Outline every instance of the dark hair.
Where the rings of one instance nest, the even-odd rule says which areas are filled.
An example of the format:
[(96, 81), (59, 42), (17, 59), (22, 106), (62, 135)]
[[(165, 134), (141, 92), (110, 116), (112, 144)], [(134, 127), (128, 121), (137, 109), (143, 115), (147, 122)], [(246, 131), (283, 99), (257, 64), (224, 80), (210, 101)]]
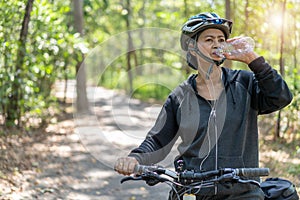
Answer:
[(196, 70), (198, 69), (198, 66), (197, 59), (194, 55), (193, 56), (189, 50), (186, 55), (187, 62), (190, 67)]
[[(193, 55), (192, 54), (190, 50), (188, 50), (186, 56), (187, 62), (190, 67), (196, 70), (198, 69), (197, 57)], [(199, 36), (203, 31), (202, 31), (198, 33), (191, 38), (190, 37), (190, 41), (189, 44), (190, 45), (197, 45), (197, 41)], [(192, 44), (190, 44), (190, 43), (194, 43)]]

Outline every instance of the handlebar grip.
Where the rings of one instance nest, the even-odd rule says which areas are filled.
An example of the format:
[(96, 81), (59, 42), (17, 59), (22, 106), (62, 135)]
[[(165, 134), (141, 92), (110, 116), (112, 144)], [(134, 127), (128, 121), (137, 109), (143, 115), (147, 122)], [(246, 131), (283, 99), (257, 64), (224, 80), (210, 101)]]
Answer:
[(237, 169), (237, 174), (238, 176), (251, 177), (268, 176), (270, 171), (269, 168), (239, 168), (241, 169)]

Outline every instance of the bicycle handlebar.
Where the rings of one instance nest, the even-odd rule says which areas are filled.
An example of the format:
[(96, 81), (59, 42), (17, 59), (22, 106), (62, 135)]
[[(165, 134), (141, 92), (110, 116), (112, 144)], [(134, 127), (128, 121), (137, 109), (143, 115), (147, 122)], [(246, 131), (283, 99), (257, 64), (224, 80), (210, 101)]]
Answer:
[(178, 178), (178, 177), (187, 179), (191, 179), (202, 180), (215, 176), (219, 176), (225, 174), (232, 173), (237, 176), (249, 177), (253, 177), (268, 176), (269, 174), (269, 168), (226, 168), (222, 169), (203, 172), (185, 171), (178, 173), (159, 166), (136, 165), (134, 169), (134, 173), (137, 174), (141, 174), (147, 172), (155, 172), (159, 174), (164, 174), (169, 176), (173, 178)]
[[(242, 179), (241, 177), (249, 178), (252, 177), (269, 176), (269, 168), (223, 168), (221, 169), (202, 172), (196, 172), (192, 170), (186, 170), (178, 172), (173, 171), (160, 166), (156, 166), (136, 165), (134, 169), (134, 175), (125, 177), (121, 180), (121, 183), (131, 180), (143, 180), (150, 186), (156, 185), (158, 183), (166, 183), (170, 185), (177, 195), (177, 200), (185, 193), (191, 193), (195, 192), (194, 189), (198, 192), (205, 187), (213, 187), (219, 183), (234, 182), (259, 184), (257, 181), (249, 179)], [(171, 185), (175, 185), (184, 189), (178, 190)]]

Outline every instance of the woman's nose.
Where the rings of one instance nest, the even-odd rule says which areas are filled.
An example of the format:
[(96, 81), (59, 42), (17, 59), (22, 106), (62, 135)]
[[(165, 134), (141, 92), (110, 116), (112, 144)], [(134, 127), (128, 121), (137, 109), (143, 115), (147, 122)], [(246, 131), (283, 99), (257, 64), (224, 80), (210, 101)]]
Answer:
[(214, 48), (219, 48), (220, 47), (222, 43), (216, 40), (215, 42), (214, 40), (213, 47)]

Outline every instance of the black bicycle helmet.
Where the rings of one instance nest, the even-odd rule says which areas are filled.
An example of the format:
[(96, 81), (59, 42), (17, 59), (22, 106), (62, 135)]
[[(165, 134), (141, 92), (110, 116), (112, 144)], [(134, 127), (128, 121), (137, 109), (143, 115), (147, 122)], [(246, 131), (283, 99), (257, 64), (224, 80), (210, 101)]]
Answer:
[[(207, 61), (218, 66), (222, 64), (224, 62), (225, 58), (224, 58), (220, 61), (214, 60), (206, 56), (198, 49), (197, 45), (195, 45), (198, 35), (203, 31), (210, 28), (213, 28), (221, 30), (224, 33), (225, 39), (228, 39), (231, 33), (232, 29), (232, 21), (226, 19), (220, 18), (217, 14), (213, 13), (200, 13), (200, 14), (193, 16), (183, 25), (182, 30), (181, 38), (180, 39), (181, 47), (184, 51), (188, 51), (187, 54), (187, 62), (190, 67), (197, 70), (198, 67), (196, 58), (193, 56), (189, 50), (193, 50), (194, 51), (200, 56)], [(210, 68), (210, 71), (206, 73), (210, 73), (212, 68), (212, 64)], [(192, 47), (188, 46), (192, 43)]]
[(182, 30), (181, 39), (181, 45), (182, 49), (186, 51), (188, 50), (188, 45), (191, 38), (195, 39), (196, 36), (203, 31), (210, 28), (215, 28), (221, 30), (224, 34), (226, 39), (228, 39), (231, 33), (232, 29), (232, 21), (226, 19), (220, 18), (217, 14), (213, 13), (200, 13), (200, 14), (193, 16), (190, 18), (188, 20), (183, 26), (181, 30)]

